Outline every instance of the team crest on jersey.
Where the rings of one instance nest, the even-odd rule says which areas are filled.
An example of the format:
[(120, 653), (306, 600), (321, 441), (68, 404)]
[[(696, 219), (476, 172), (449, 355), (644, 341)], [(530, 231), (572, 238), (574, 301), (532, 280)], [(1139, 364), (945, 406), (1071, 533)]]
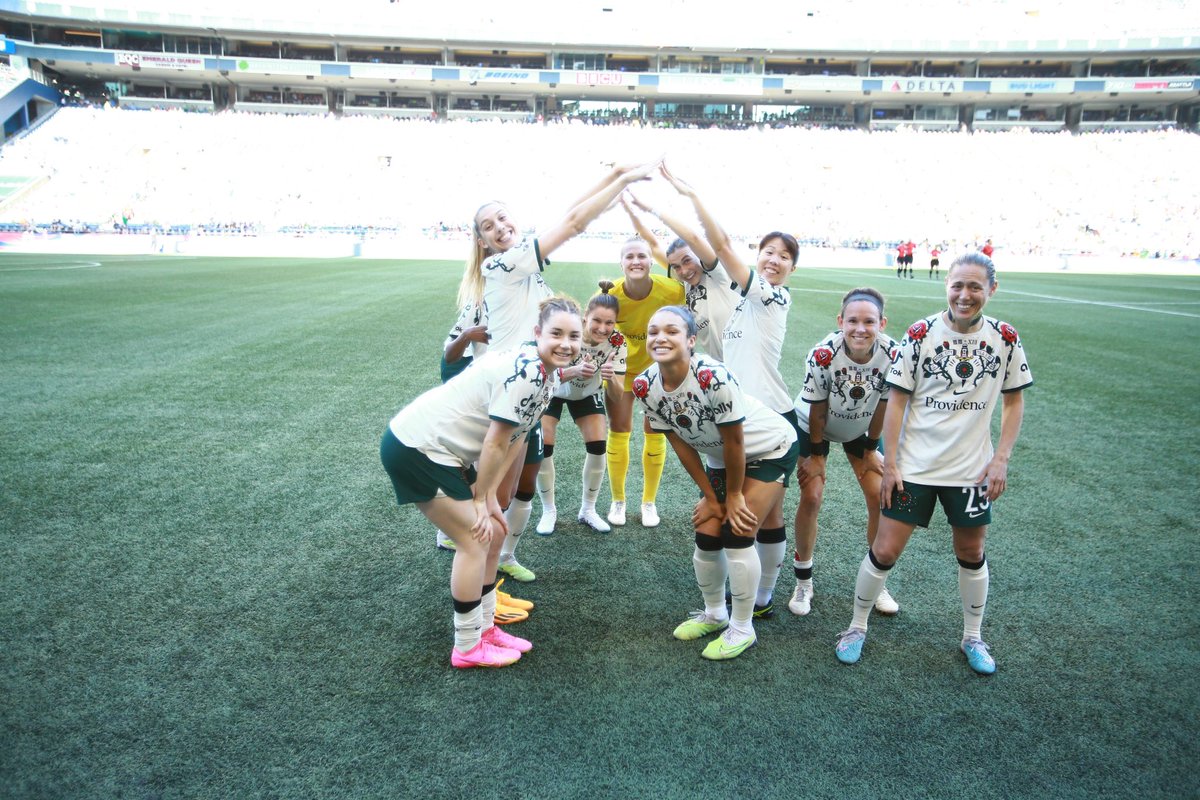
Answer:
[(854, 408), (873, 391), (881, 392), (884, 386), (885, 376), (877, 367), (868, 370), (865, 366), (851, 365), (834, 371), (833, 380), (830, 390), (832, 394), (840, 398), (848, 409)]
[(702, 283), (689, 287), (686, 296), (686, 304), (689, 310), (695, 314), (699, 301), (707, 300), (708, 296), (707, 287)]
[(834, 351), (827, 347), (817, 347), (813, 353), (813, 359), (816, 364), (821, 367), (830, 367), (834, 356)]
[(649, 380), (645, 377), (640, 375), (634, 379), (632, 386), (632, 390), (635, 397), (639, 399), (645, 399), (649, 391)]
[(999, 378), (1001, 360), (990, 344), (983, 340), (971, 339), (956, 339), (952, 342), (944, 341), (935, 348), (933, 354), (925, 358), (921, 364), (924, 376), (946, 380), (946, 388), (960, 394), (972, 390), (986, 377)]
[(706, 423), (716, 423), (716, 412), (702, 397), (688, 390), (682, 397), (662, 397), (658, 402), (655, 412), (661, 419), (670, 421), (679, 431), (686, 433), (704, 432)]
[(908, 490), (894, 490), (893, 493), (891, 507), (895, 510), (901, 512), (911, 512), (915, 510), (915, 498)]

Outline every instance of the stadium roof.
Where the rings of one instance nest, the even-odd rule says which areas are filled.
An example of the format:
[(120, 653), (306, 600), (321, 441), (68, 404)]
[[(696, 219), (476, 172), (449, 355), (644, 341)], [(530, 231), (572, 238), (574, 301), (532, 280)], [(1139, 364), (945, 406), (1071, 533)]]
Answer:
[(81, 4), (0, 0), (0, 9), (29, 16), (87, 20), (103, 25), (164, 27), (406, 39), (439, 41), (534, 42), (559, 48), (608, 46), (748, 50), (940, 50), (955, 42), (994, 43), (994, 50), (1027, 49), (1017, 43), (1081, 40), (1147, 39), (1146, 47), (1184, 47), (1183, 38), (1200, 35), (1200, 15), (1189, 0), (1140, 0), (1136, 3), (1107, 0), (936, 0), (907, 4), (875, 0), (740, 0), (735, 5), (723, 0), (525, 0), (500, 4), (494, 0), (340, 0), (334, 12), (324, 3), (277, 0), (209, 0), (189, 7), (175, 1), (135, 0)]

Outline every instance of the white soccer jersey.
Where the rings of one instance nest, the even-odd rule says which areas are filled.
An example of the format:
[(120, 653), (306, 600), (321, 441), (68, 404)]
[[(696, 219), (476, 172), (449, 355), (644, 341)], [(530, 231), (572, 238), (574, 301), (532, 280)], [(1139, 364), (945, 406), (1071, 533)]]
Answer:
[(859, 364), (848, 356), (842, 331), (834, 331), (808, 353), (805, 382), (794, 403), (800, 425), (806, 431), (811, 431), (810, 420), (811, 403), (829, 402), (823, 437), (828, 442), (847, 443), (866, 433), (880, 401), (886, 401), (889, 389), (886, 379), (897, 344), (891, 337), (879, 333), (867, 364)]
[(467, 467), (479, 459), (484, 439), (492, 419), (515, 425), (509, 441), (514, 442), (526, 436), (540, 418), (558, 385), (557, 370), (545, 371), (534, 344), (528, 343), (518, 349), (490, 352), (449, 382), (424, 393), (398, 413), (389, 423), (392, 431), (401, 442), (420, 451), (435, 463), (458, 467)]
[(723, 332), (740, 298), (725, 268), (718, 263), (711, 271), (701, 271), (700, 281), (694, 286), (686, 285), (686, 304), (697, 322), (697, 348), (719, 360), (723, 360)]
[[(614, 331), (610, 337), (596, 345), (582, 344), (579, 355), (567, 367), (574, 366), (588, 359), (598, 367), (611, 358), (616, 375), (622, 376), (619, 380), (623, 381), (626, 370), (627, 346), (624, 336), (618, 331)], [(589, 378), (578, 378), (561, 384), (553, 396), (568, 400), (581, 400), (598, 393), (602, 390), (602, 381), (599, 370)]]
[(723, 333), (723, 350), (725, 363), (730, 364), (744, 392), (757, 398), (769, 408), (781, 414), (792, 410), (793, 403), (780, 371), (780, 362), (787, 325), (787, 314), (791, 304), (790, 291), (785, 287), (774, 287), (752, 269), (747, 286), (728, 321)]
[[(449, 333), (444, 346), (444, 350), (460, 336), (468, 328), (487, 324), (487, 317), (483, 305), (468, 302), (461, 310), (458, 318)], [(478, 358), (488, 351), (489, 344), (485, 342), (470, 341), (463, 355)]]
[(913, 323), (902, 341), (886, 380), (894, 389), (911, 393), (900, 436), (896, 462), (904, 479), (928, 485), (955, 486), (975, 485), (993, 455), (990, 421), (1001, 393), (1019, 390), (1031, 385), (1033, 381), (1017, 331), (1006, 323), (984, 316), (979, 330), (965, 335), (948, 328), (941, 313)]
[(737, 381), (724, 364), (708, 356), (693, 355), (687, 377), (675, 391), (667, 392), (663, 387), (658, 365), (654, 364), (633, 380), (633, 393), (642, 404), (651, 428), (659, 432), (673, 431), (686, 443), (705, 457), (710, 468), (723, 468), (723, 440), (719, 427), (742, 421), (746, 462), (783, 457), (796, 439), (795, 430), (787, 420), (741, 390)]
[(536, 238), (526, 236), (506, 252), (491, 256), (484, 261), (481, 268), (485, 280), (484, 295), (485, 312), (489, 326), (490, 345), (497, 350), (512, 349), (533, 338), (533, 331), (537, 321), (539, 303), (553, 294), (540, 275), (543, 264)]

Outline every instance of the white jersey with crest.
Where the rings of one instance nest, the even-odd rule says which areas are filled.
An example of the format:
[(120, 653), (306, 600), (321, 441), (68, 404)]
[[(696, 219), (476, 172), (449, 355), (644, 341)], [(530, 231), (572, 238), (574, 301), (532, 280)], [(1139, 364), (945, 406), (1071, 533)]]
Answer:
[[(457, 339), (468, 328), (489, 324), (482, 302), (478, 304), (469, 302), (463, 306), (457, 319), (450, 331), (444, 345), (444, 350)], [(487, 352), (490, 343), (471, 341), (464, 352), (465, 356), (477, 358)]]
[[(626, 370), (627, 346), (624, 336), (618, 331), (614, 331), (608, 338), (595, 345), (582, 344), (579, 354), (567, 367), (574, 366), (588, 359), (598, 367), (610, 359), (613, 364), (615, 373), (622, 377), (618, 379), (623, 383)], [(578, 378), (562, 383), (553, 396), (568, 400), (582, 400), (602, 391), (602, 379), (598, 369), (590, 378)]]
[(526, 436), (540, 418), (558, 385), (557, 370), (546, 371), (532, 342), (515, 349), (489, 352), (447, 383), (425, 392), (390, 420), (389, 426), (400, 442), (421, 452), (433, 462), (448, 466), (467, 467), (479, 459), (484, 439), (493, 419), (515, 426), (509, 439), (510, 444)]
[(846, 348), (844, 333), (839, 330), (832, 333), (810, 351), (807, 358), (805, 382), (794, 403), (800, 425), (804, 431), (811, 431), (810, 420), (811, 404), (828, 401), (823, 437), (825, 441), (843, 443), (853, 441), (866, 433), (879, 403), (887, 400), (889, 388), (886, 380), (898, 342), (879, 332), (867, 363), (859, 364), (850, 357)]
[(721, 427), (740, 422), (743, 426), (744, 449), (746, 462), (783, 457), (796, 440), (795, 430), (787, 420), (741, 390), (737, 380), (721, 362), (704, 355), (692, 355), (686, 379), (673, 391), (665, 391), (657, 363), (633, 379), (633, 394), (642, 403), (649, 426), (657, 432), (674, 432), (686, 443), (706, 458), (708, 465), (716, 470), (724, 467)]
[(489, 326), (490, 346), (498, 350), (511, 349), (533, 338), (538, 315), (538, 307), (541, 301), (553, 295), (540, 273), (544, 265), (535, 237), (525, 237), (507, 251), (490, 256), (482, 263), (481, 270), (485, 281), (484, 292), (484, 310)]
[(740, 298), (737, 291), (724, 267), (718, 261), (712, 270), (701, 270), (699, 282), (695, 286), (685, 285), (687, 306), (694, 316), (697, 326), (697, 348), (719, 360), (724, 358), (723, 342), (722, 337), (726, 326)]
[(902, 425), (896, 461), (904, 480), (939, 486), (975, 486), (992, 457), (991, 420), (1000, 394), (1024, 389), (1034, 382), (1017, 331), (1006, 323), (984, 315), (977, 331), (965, 334), (953, 331), (940, 314), (917, 321), (908, 329), (886, 379), (893, 388), (911, 395)]
[(780, 371), (780, 363), (787, 326), (787, 316), (791, 301), (790, 292), (785, 286), (775, 287), (752, 269), (747, 285), (726, 325), (723, 335), (723, 362), (730, 364), (744, 392), (759, 399), (769, 408), (781, 414), (792, 410), (793, 402)]

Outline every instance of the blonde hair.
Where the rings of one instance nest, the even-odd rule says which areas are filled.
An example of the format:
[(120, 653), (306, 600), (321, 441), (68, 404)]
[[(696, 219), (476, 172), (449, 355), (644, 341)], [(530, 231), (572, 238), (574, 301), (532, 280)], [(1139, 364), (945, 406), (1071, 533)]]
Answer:
[(472, 251), (464, 265), (464, 273), (460, 282), (457, 297), (458, 308), (463, 308), (469, 303), (476, 306), (481, 305), (484, 297), (485, 280), (482, 271), (481, 266), (486, 257), (476, 238), (472, 240)]

